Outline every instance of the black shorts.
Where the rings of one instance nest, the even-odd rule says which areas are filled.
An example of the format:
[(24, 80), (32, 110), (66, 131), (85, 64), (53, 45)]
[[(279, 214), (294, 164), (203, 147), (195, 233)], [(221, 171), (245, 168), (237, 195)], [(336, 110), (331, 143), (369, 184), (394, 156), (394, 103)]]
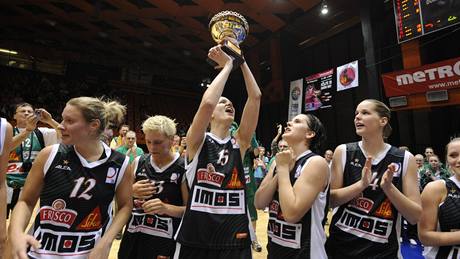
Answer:
[(174, 240), (158, 237), (142, 233), (131, 233), (125, 230), (120, 246), (118, 253), (118, 259), (172, 259), (173, 257), (176, 245)]
[(191, 247), (185, 246), (178, 243), (176, 245), (176, 250), (174, 255), (174, 259), (217, 259), (215, 258), (222, 259), (252, 259), (251, 247), (244, 248), (228, 249), (211, 249)]

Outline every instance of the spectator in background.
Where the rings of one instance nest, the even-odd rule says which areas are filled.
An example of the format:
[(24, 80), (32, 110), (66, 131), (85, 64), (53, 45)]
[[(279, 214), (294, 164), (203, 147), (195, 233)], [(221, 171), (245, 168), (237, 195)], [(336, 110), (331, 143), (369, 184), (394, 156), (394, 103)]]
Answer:
[(181, 138), (178, 134), (174, 135), (173, 140), (172, 147), (171, 145), (171, 150), (174, 152), (176, 152), (180, 154), (180, 144)]
[(126, 144), (126, 138), (125, 140), (126, 134), (129, 130), (129, 126), (125, 124), (119, 127), (119, 135), (115, 137), (114, 136), (112, 140), (110, 143), (110, 148), (114, 149), (115, 150), (120, 147)]
[(415, 157), (415, 159), (417, 166), (418, 170), (422, 169), (422, 168), (424, 164), (424, 156), (421, 154), (417, 154), (413, 157)]
[(325, 151), (324, 156), (325, 159), (329, 166), (331, 165), (331, 163), (333, 156), (333, 151), (329, 149)]
[(428, 158), (429, 164), (425, 166), (422, 170), (420, 179), (422, 190), (424, 189), (426, 185), (430, 182), (435, 181), (440, 179), (447, 180), (450, 176), (449, 172), (441, 166), (438, 155), (433, 154)]
[[(5, 181), (5, 176), (4, 172), (6, 172), (8, 164), (8, 157), (12, 139), (13, 133), (13, 129), (11, 125), (4, 118), (0, 118), (0, 173), (0, 215), (6, 215), (7, 199), (7, 193)], [(5, 250), (7, 237), (6, 230), (6, 221), (4, 216), (0, 216), (0, 258), (4, 258), (3, 257)]]
[(180, 153), (181, 157), (185, 157), (186, 150), (187, 146), (186, 140), (186, 136), (182, 136), (184, 137), (181, 137), (179, 151), (179, 155)]
[(144, 154), (143, 150), (141, 148), (137, 147), (136, 140), (136, 133), (133, 131), (128, 131), (125, 136), (126, 140), (126, 144), (125, 144), (115, 150), (129, 157), (129, 162), (132, 163), (135, 158), (139, 156)]
[[(13, 137), (10, 149), (7, 175), (6, 176), (8, 188), (8, 194), (7, 199), (8, 203), (7, 210), (7, 218), (17, 202), (21, 191), (27, 176), (38, 153), (45, 147), (57, 143), (61, 136), (58, 126), (59, 125), (45, 109), (39, 109), (35, 110), (31, 104), (27, 103), (21, 103), (16, 106), (16, 110), (14, 117), (16, 125), (13, 129)], [(38, 120), (47, 124), (53, 128), (37, 127)]]
[(429, 157), (432, 155), (434, 155), (434, 151), (432, 147), (426, 147), (425, 149), (424, 156), (425, 154), (425, 159), (424, 163), (427, 164), (429, 163)]
[(266, 174), (267, 170), (267, 165), (269, 161), (267, 157), (265, 155), (265, 148), (261, 146), (257, 147), (259, 148), (254, 149), (254, 153), (255, 157), (253, 161), (254, 175), (257, 189), (259, 187), (262, 181)]

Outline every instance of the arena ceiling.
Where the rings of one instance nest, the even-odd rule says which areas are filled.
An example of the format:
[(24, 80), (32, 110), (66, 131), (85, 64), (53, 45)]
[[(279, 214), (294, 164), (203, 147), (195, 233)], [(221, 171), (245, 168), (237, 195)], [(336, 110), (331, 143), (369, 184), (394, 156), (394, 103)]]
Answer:
[(0, 2), (0, 47), (16, 50), (32, 58), (39, 59), (69, 61), (123, 67), (138, 67), (142, 70), (149, 71), (160, 78), (175, 81), (179, 84), (184, 84), (197, 82), (211, 73), (209, 65), (204, 61), (208, 50), (213, 44), (208, 28), (209, 19), (216, 13), (222, 10), (233, 10), (242, 14), (247, 18), (250, 28), (249, 35), (243, 45), (245, 52), (257, 46), (273, 33), (285, 30), (301, 45), (308, 45), (351, 24), (359, 22), (359, 0), (327, 0), (331, 11), (327, 17), (319, 17), (322, 0), (139, 0), (83, 0), (61, 1), (37, 0), (16, 0)]

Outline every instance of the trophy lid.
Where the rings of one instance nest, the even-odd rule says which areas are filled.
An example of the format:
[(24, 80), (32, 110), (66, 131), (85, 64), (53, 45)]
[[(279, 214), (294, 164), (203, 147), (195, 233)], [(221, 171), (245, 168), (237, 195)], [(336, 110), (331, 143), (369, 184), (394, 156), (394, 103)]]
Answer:
[[(214, 39), (217, 42), (219, 36), (215, 34), (219, 34), (221, 36), (229, 36), (228, 33), (223, 31), (229, 31), (233, 30), (233, 33), (237, 40), (241, 43), (249, 32), (249, 26), (247, 20), (240, 14), (234, 11), (226, 10), (227, 11), (222, 11), (213, 16), (209, 24), (209, 28)], [(239, 30), (237, 28), (233, 28), (225, 26), (219, 26), (219, 24), (217, 29), (215, 25), (219, 23), (222, 25), (223, 20), (234, 24), (238, 24)], [(219, 31), (219, 33), (213, 32), (215, 31)]]

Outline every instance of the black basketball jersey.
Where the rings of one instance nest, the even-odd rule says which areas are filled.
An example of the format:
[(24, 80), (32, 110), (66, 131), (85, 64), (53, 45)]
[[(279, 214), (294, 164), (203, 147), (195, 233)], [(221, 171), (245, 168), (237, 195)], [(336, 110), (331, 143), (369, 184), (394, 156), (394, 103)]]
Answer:
[(234, 137), (228, 137), (222, 140), (210, 133), (206, 133), (204, 141), (191, 163), (187, 168), (187, 179), (191, 187), (190, 195), (186, 210), (177, 234), (176, 241), (187, 246), (214, 249), (227, 249), (249, 247), (250, 243), (249, 223), (245, 195), (245, 181), (239, 146)]
[[(439, 204), (438, 217), (438, 231), (443, 232), (447, 232), (458, 231), (460, 228), (460, 182), (453, 175), (451, 178), (445, 181), (447, 191), (447, 195), (443, 203)], [(456, 259), (460, 258), (460, 244), (454, 246), (429, 247), (425, 247), (426, 254), (424, 254), (426, 259)]]
[[(393, 176), (393, 185), (402, 192), (402, 181), (404, 173), (405, 151), (389, 145), (387, 145), (387, 151), (383, 158), (375, 158), (371, 169), (372, 173), (372, 177), (371, 184), (358, 196), (337, 208), (332, 218), (330, 229), (330, 236), (327, 242), (327, 246), (328, 254), (338, 253), (339, 258), (398, 258), (399, 254), (399, 231), (400, 217), (398, 212), (380, 187), (380, 182), (383, 174), (391, 163), (395, 163), (397, 168)], [(346, 144), (346, 157), (343, 175), (343, 187), (350, 186), (361, 179), (362, 171), (365, 164), (366, 158), (357, 142)]]
[(71, 145), (56, 144), (52, 148), (48, 159), (44, 167), (44, 182), (40, 197), (40, 208), (35, 220), (31, 233), (37, 240), (41, 240), (41, 249), (30, 249), (29, 256), (33, 258), (48, 258), (56, 256), (63, 258), (86, 258), (92, 249), (112, 222), (112, 203), (117, 187), (123, 176), (129, 161), (127, 157), (122, 154), (112, 150), (105, 143), (103, 158), (93, 162), (87, 162)]
[[(175, 245), (173, 238), (181, 219), (166, 215), (146, 214), (142, 208), (142, 204), (135, 198), (132, 213), (123, 238), (119, 255), (124, 254), (126, 258), (134, 258), (135, 256), (131, 254), (122, 252), (122, 250), (130, 250), (139, 251), (131, 246), (138, 246), (149, 247), (145, 250), (150, 252), (154, 248), (160, 249), (166, 246), (170, 247), (173, 253)], [(159, 168), (151, 163), (151, 155), (147, 154), (140, 157), (135, 174), (135, 181), (147, 179), (156, 185), (157, 192), (148, 200), (158, 198), (163, 202), (177, 206), (183, 206), (183, 201), (182, 197), (181, 186), (185, 172), (184, 161), (177, 152), (173, 161), (168, 165), (163, 168)], [(146, 244), (147, 239), (143, 237), (144, 243), (138, 243), (134, 242), (138, 233), (146, 234), (151, 236)], [(125, 242), (130, 243), (129, 247), (124, 244)]]
[[(322, 222), (325, 217), (328, 206), (327, 201), (328, 192), (329, 184), (326, 189), (320, 193), (309, 211), (303, 216), (299, 222), (293, 224), (285, 221), (279, 199), (279, 192), (275, 191), (273, 199), (270, 203), (269, 208), (268, 237), (268, 243), (267, 247), (269, 259), (286, 258), (296, 259), (297, 258), (304, 258), (306, 259), (313, 258), (317, 259), (322, 258), (327, 258), (324, 248), (324, 243), (326, 238)], [(301, 155), (297, 159), (293, 168), (290, 172), (290, 181), (293, 186), (297, 179), (301, 174), (303, 168), (312, 156), (317, 156), (309, 150)], [(274, 172), (276, 175), (276, 167)]]

